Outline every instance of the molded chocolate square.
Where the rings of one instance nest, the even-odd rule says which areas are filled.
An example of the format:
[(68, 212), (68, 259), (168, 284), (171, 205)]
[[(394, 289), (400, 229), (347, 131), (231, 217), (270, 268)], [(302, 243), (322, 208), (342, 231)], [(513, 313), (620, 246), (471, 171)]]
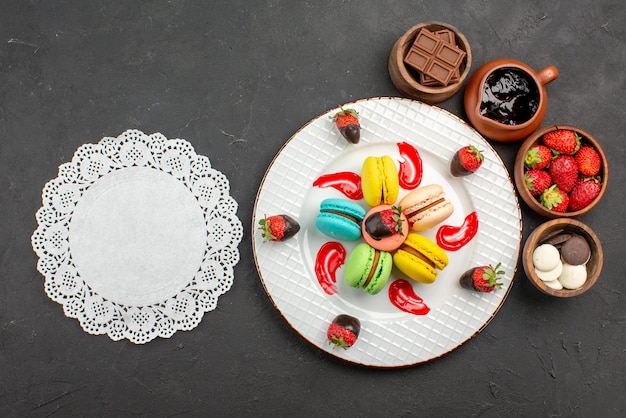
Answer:
[(442, 30), (435, 31), (434, 34), (439, 38), (451, 44), (456, 46), (456, 39), (454, 34), (455, 33), (448, 29), (440, 29)]
[(424, 71), (428, 75), (435, 79), (445, 86), (448, 84), (452, 76), (454, 69), (436, 60), (432, 60), (428, 65)]
[(440, 44), (441, 40), (430, 31), (426, 29), (422, 29), (417, 35), (413, 45), (414, 46), (424, 50), (432, 55), (434, 55), (437, 48)]
[[(441, 86), (440, 82), (430, 76), (420, 72), (420, 84), (427, 86)], [(449, 84), (453, 84), (459, 82), (460, 78), (460, 73), (458, 69), (455, 69), (450, 79)]]
[(447, 63), (453, 67), (457, 67), (461, 62), (466, 53), (457, 47), (450, 44), (446, 42), (442, 42), (441, 46), (437, 52), (436, 57), (437, 58)]
[(424, 71), (431, 57), (429, 54), (417, 48), (412, 47), (409, 51), (405, 57), (404, 62), (408, 65), (419, 71)]

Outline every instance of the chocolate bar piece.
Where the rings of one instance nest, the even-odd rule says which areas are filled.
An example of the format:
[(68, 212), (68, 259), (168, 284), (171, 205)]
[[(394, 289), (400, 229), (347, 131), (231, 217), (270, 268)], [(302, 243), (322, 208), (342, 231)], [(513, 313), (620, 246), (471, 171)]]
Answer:
[[(440, 29), (442, 30), (435, 31), (434, 34), (441, 39), (451, 44), (456, 46), (456, 39), (453, 31), (446, 29)], [(420, 84), (427, 86), (436, 86), (441, 85), (440, 82), (420, 71)], [(459, 82), (460, 78), (460, 70), (457, 68), (454, 72), (450, 80), (451, 84)]]
[(447, 29), (444, 29), (436, 31), (435, 30), (434, 34), (441, 39), (451, 44), (456, 46), (456, 43), (454, 34), (451, 30)]
[(454, 40), (454, 34), (447, 30), (437, 31), (441, 33), (434, 33), (423, 27), (417, 35), (415, 41), (406, 55), (404, 61), (405, 63), (419, 72), (422, 76), (421, 80), (429, 84), (435, 83), (447, 85), (456, 78), (456, 82), (460, 76), (459, 68), (466, 53), (455, 45), (446, 39)]

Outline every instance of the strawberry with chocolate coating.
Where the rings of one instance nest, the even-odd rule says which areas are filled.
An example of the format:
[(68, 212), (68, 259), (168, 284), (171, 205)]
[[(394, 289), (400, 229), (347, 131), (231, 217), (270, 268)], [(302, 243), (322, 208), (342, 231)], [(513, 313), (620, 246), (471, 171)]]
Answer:
[(340, 347), (344, 349), (347, 349), (354, 345), (358, 338), (360, 331), (360, 321), (355, 317), (345, 314), (340, 314), (334, 318), (332, 322), (329, 325), (327, 331), (327, 340), (329, 344), (333, 345), (333, 348)]
[(339, 131), (345, 139), (354, 144), (358, 143), (360, 139), (360, 125), (358, 112), (353, 109), (345, 109), (341, 108), (341, 110), (331, 117)]
[(587, 178), (579, 178), (569, 195), (569, 200), (568, 209), (571, 211), (577, 211), (583, 209), (593, 202), (600, 193), (602, 186), (599, 180), (594, 177), (589, 177)]
[(279, 215), (265, 216), (263, 219), (259, 220), (259, 229), (261, 230), (262, 236), (264, 241), (283, 241), (295, 235), (300, 230), (300, 226), (297, 221), (288, 215), (284, 214)]
[(376, 212), (366, 218), (364, 222), (365, 230), (373, 239), (378, 240), (397, 234), (403, 235), (403, 216), (401, 207), (397, 206), (391, 206), (391, 208)]
[(503, 270), (499, 270), (501, 266), (500, 262), (494, 267), (490, 265), (475, 267), (468, 270), (461, 276), (460, 281), (461, 286), (467, 289), (482, 292), (491, 292), (495, 289), (501, 288), (502, 284), (499, 280), (504, 272)]
[(544, 169), (548, 167), (552, 159), (553, 155), (551, 151), (548, 147), (544, 145), (539, 144), (531, 147), (526, 153), (524, 159), (524, 164), (527, 168), (532, 169)]
[(559, 129), (545, 133), (542, 137), (542, 142), (556, 154), (563, 154), (572, 155), (579, 149), (581, 137), (574, 131), (567, 129)]
[(481, 165), (484, 159), (483, 152), (472, 145), (468, 145), (463, 147), (456, 152), (453, 157), (450, 164), (450, 173), (456, 177), (465, 176), (474, 173)]

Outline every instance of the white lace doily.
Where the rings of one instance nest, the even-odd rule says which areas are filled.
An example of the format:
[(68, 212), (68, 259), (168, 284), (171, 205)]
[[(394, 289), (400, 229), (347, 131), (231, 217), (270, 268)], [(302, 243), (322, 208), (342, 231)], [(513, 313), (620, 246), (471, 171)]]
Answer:
[(238, 245), (243, 237), (242, 224), (236, 215), (238, 204), (229, 194), (229, 181), (222, 173), (212, 168), (208, 157), (196, 154), (190, 143), (181, 139), (169, 140), (159, 133), (148, 135), (136, 130), (128, 130), (116, 138), (105, 137), (97, 144), (85, 144), (76, 151), (71, 161), (59, 167), (58, 177), (48, 182), (42, 192), (43, 205), (36, 213), (38, 227), (31, 238), (33, 248), (39, 258), (37, 268), (45, 278), (45, 291), (51, 299), (63, 305), (65, 316), (78, 319), (84, 331), (93, 334), (108, 334), (114, 341), (126, 338), (135, 343), (146, 343), (157, 337), (169, 338), (178, 330), (189, 330), (198, 325), (205, 312), (215, 309), (218, 297), (230, 289), (234, 278), (233, 269), (239, 259)]

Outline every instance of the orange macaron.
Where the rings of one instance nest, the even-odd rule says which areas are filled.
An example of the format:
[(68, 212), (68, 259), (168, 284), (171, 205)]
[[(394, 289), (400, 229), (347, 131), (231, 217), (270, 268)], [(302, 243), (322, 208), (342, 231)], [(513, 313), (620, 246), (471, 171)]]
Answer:
[(385, 205), (379, 205), (369, 210), (366, 214), (361, 224), (362, 234), (365, 241), (377, 250), (391, 252), (400, 247), (406, 238), (409, 231), (409, 225), (406, 217), (399, 206)]

